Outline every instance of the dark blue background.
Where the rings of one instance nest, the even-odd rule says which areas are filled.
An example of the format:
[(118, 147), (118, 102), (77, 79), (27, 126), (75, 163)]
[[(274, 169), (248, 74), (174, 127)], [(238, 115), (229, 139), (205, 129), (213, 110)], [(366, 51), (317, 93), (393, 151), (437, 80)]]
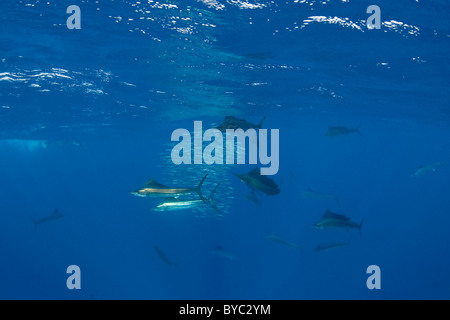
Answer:
[[(280, 3), (260, 2), (262, 9), (241, 9), (231, 1), (218, 0), (225, 8), (219, 11), (199, 1), (170, 1), (176, 8), (155, 7), (155, 2), (105, 1), (98, 5), (93, 1), (7, 1), (0, 4), (2, 15), (0, 44), (0, 299), (449, 299), (449, 264), (449, 137), (448, 63), (450, 6), (444, 1), (384, 1)], [(202, 120), (205, 128), (219, 124), (225, 115), (234, 115), (256, 123), (266, 115), (265, 129), (280, 129), (280, 172), (272, 178), (282, 187), (280, 195), (264, 198), (260, 208), (244, 198), (250, 190), (231, 173), (251, 171), (252, 166), (175, 166), (170, 163), (171, 132), (178, 128), (193, 129), (193, 120)], [(204, 188), (207, 195), (217, 182), (221, 182), (216, 202), (225, 212), (223, 219), (197, 217), (193, 210), (163, 213), (150, 211), (159, 201), (134, 197), (128, 193), (152, 177), (167, 185), (196, 186), (206, 171), (211, 173)], [(364, 219), (361, 239), (357, 230), (319, 230), (312, 227), (327, 209), (349, 216), (358, 223)], [(404, 24), (395, 30), (384, 24), (381, 30), (365, 30), (366, 8), (373, 3), (381, 6), (383, 22), (394, 20)], [(65, 9), (75, 3), (82, 9), (82, 30), (67, 31)], [(66, 267), (75, 264), (82, 270), (82, 290), (76, 292), (66, 289)], [(381, 291), (369, 291), (366, 286), (366, 268), (373, 264), (381, 266)], [(341, 195), (339, 202), (303, 199), (299, 195), (308, 188)], [(356, 127), (361, 123), (361, 133), (331, 138), (324, 135), (329, 125)], [(303, 22), (313, 16), (347, 18), (362, 29), (336, 24)], [(9, 145), (11, 139), (48, 141), (48, 147), (29, 150)], [(62, 219), (39, 225), (35, 233), (32, 220), (48, 216), (56, 207), (65, 215)], [(419, 166), (443, 161), (437, 171), (421, 177), (412, 177)], [(314, 249), (321, 242), (349, 241), (350, 245), (317, 253)], [(303, 247), (303, 252), (265, 239), (274, 233)], [(219, 245), (238, 257), (235, 261), (211, 253)], [(158, 246), (178, 267), (164, 264), (152, 247)]]

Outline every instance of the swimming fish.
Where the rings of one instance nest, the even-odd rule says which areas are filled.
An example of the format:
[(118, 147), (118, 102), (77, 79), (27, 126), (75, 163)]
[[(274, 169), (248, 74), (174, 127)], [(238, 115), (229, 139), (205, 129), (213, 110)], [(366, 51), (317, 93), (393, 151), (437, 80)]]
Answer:
[(327, 243), (322, 243), (318, 245), (315, 249), (317, 251), (322, 251), (334, 248), (345, 246), (349, 245), (349, 242), (331, 242)]
[(221, 124), (215, 128), (217, 129), (223, 132), (224, 132), (228, 129), (234, 129), (232, 130), (241, 129), (245, 131), (249, 129), (262, 129), (262, 126), (264, 121), (266, 117), (265, 117), (261, 120), (259, 124), (254, 124), (242, 119), (239, 119), (233, 116), (226, 116)]
[(351, 237), (350, 237), (347, 242), (328, 242), (320, 243), (315, 249), (315, 251), (322, 251), (326, 250), (340, 247), (349, 245), (350, 243)]
[(268, 195), (276, 195), (280, 193), (279, 186), (272, 179), (267, 177), (268, 176), (261, 175), (260, 168), (256, 168), (247, 174), (234, 174), (245, 183), (253, 190), (264, 193)]
[(279, 244), (282, 245), (299, 249), (302, 249), (299, 245), (289, 242), (283, 239), (278, 235), (276, 235), (278, 234), (268, 235), (267, 239)]
[(57, 220), (63, 217), (63, 214), (57, 209), (55, 209), (49, 216), (36, 220), (33, 217), (32, 219), (34, 223), (34, 228), (35, 232), (37, 230), (37, 226), (43, 223), (45, 223), (51, 221)]
[(209, 204), (220, 214), (222, 214), (218, 207), (216, 205), (213, 198), (220, 184), (218, 184), (207, 199), (202, 198), (196, 199), (184, 199), (170, 198), (164, 200), (154, 208), (151, 210), (156, 211), (170, 211), (181, 210), (199, 207), (205, 204)]
[(200, 199), (205, 200), (201, 192), (201, 187), (205, 180), (208, 175), (204, 177), (196, 188), (170, 188), (161, 184), (160, 184), (153, 179), (149, 180), (141, 189), (131, 192), (133, 195), (140, 197), (175, 197), (179, 196), (193, 193), (197, 193), (200, 197)]
[(212, 251), (213, 254), (221, 257), (226, 258), (230, 260), (234, 260), (238, 259), (238, 257), (232, 253), (225, 250), (222, 246), (215, 247)]
[(325, 200), (333, 200), (337, 202), (339, 202), (339, 199), (340, 195), (337, 195), (319, 192), (315, 191), (311, 189), (307, 189), (307, 190), (301, 193), (300, 192), (300, 197), (304, 199), (308, 199)]
[(342, 135), (347, 135), (355, 132), (360, 133), (359, 128), (360, 130), (360, 125), (356, 128), (349, 128), (338, 126), (330, 126), (329, 125), (328, 130), (325, 135), (326, 136), (332, 137)]
[(413, 175), (415, 177), (419, 177), (425, 175), (429, 173), (436, 172), (438, 168), (442, 166), (443, 164), (443, 162), (438, 162), (433, 164), (425, 166), (420, 166)]
[(154, 249), (156, 253), (163, 262), (169, 265), (173, 266), (177, 266), (177, 263), (169, 259), (159, 247), (155, 246), (154, 245)]
[(204, 200), (200, 199), (196, 199), (190, 200), (186, 199), (168, 198), (162, 201), (162, 202), (152, 209), (152, 211), (160, 211), (158, 212), (167, 211), (172, 211), (181, 210), (199, 207), (200, 206), (205, 204)]
[(360, 236), (361, 234), (361, 230), (364, 219), (362, 220), (360, 224), (358, 224), (350, 220), (350, 218), (346, 217), (346, 216), (335, 213), (329, 210), (327, 210), (323, 215), (321, 219), (318, 223), (313, 226), (320, 229), (331, 228), (343, 228), (347, 229), (347, 230), (352, 228), (357, 229), (360, 231)]

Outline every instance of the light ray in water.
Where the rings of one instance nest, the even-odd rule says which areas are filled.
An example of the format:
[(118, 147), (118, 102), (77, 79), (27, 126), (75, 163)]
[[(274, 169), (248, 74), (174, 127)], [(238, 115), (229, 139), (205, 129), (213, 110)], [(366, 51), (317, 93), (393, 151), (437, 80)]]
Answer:
[(34, 152), (35, 151), (46, 149), (48, 146), (48, 142), (44, 140), (30, 140), (12, 139), (8, 139), (6, 140), (0, 140), (0, 148), (3, 147), (7, 147), (16, 149), (20, 151)]

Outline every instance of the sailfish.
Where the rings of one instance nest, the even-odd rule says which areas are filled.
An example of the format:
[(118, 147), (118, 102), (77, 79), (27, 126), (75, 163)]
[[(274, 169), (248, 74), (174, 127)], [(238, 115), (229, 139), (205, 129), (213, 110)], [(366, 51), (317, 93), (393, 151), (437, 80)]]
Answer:
[(34, 230), (36, 231), (38, 225), (51, 221), (57, 220), (62, 218), (63, 216), (63, 214), (57, 209), (55, 209), (50, 215), (37, 220), (33, 218), (32, 219), (34, 223)]
[(177, 267), (177, 263), (168, 258), (164, 252), (157, 246), (154, 246), (154, 249), (159, 258), (166, 264), (169, 265)]
[(253, 190), (264, 193), (268, 195), (276, 195), (280, 193), (280, 189), (278, 185), (270, 178), (264, 175), (261, 175), (261, 168), (257, 168), (246, 174), (234, 174), (245, 183)]
[(267, 117), (263, 117), (263, 119), (258, 124), (254, 124), (242, 119), (239, 119), (233, 116), (226, 116), (221, 124), (215, 128), (217, 129), (223, 132), (224, 132), (228, 129), (234, 129), (232, 130), (241, 129), (245, 131), (249, 129), (262, 129), (262, 127), (263, 123), (266, 118)]
[(320, 229), (331, 228), (343, 228), (348, 230), (353, 228), (359, 230), (361, 237), (361, 230), (364, 219), (358, 224), (352, 221), (348, 217), (333, 212), (328, 209), (323, 215), (321, 219), (318, 223), (313, 226)]
[(325, 133), (325, 137), (326, 136), (332, 137), (342, 135), (347, 135), (356, 132), (360, 134), (360, 125), (359, 126), (355, 128), (350, 128), (339, 126), (329, 126), (327, 132)]
[(195, 193), (199, 195), (202, 200), (206, 201), (201, 192), (201, 188), (204, 182), (208, 175), (205, 175), (197, 187), (193, 188), (171, 188), (166, 186), (159, 183), (154, 179), (149, 180), (142, 188), (130, 193), (139, 197), (177, 197), (181, 195), (185, 195)]
[(222, 216), (222, 213), (215, 203), (214, 200), (214, 196), (220, 184), (218, 184), (207, 199), (202, 198), (194, 199), (181, 199), (171, 198), (165, 199), (159, 204), (151, 210), (156, 211), (163, 211), (161, 212), (180, 210), (196, 208), (205, 204), (209, 204), (213, 208)]

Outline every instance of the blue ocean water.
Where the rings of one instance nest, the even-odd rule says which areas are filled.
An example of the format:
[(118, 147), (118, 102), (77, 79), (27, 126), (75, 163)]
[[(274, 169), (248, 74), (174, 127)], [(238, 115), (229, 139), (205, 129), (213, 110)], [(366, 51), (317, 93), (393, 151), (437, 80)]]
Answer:
[[(5, 0), (1, 2), (2, 24), (0, 35), (0, 299), (450, 299), (449, 193), (450, 187), (450, 107), (447, 90), (449, 86), (450, 6), (445, 0), (415, 1), (291, 0), (287, 1), (229, 0), (137, 1), (120, 0), (80, 1)], [(193, 131), (195, 121), (203, 121), (204, 130), (219, 125), (229, 115), (257, 124), (265, 115), (264, 129), (280, 129), (280, 166), (278, 174), (270, 177), (281, 187), (278, 196), (258, 196), (259, 205), (248, 199), (251, 189), (235, 176), (256, 168), (251, 165), (174, 165), (171, 160), (172, 132), (180, 127)], [(202, 189), (207, 196), (219, 182), (215, 202), (223, 213), (220, 218), (209, 208), (161, 212), (151, 211), (161, 199), (138, 198), (130, 194), (152, 177), (162, 184), (177, 187), (195, 187), (205, 174), (209, 174)], [(313, 227), (328, 209), (363, 224), (360, 231), (346, 228), (322, 229)], [(81, 271), (81, 290), (67, 289), (67, 266), (78, 265)], [(381, 10), (381, 29), (367, 29), (367, 8), (375, 3)], [(69, 30), (66, 24), (70, 4), (81, 8), (81, 30)], [(381, 289), (368, 290), (368, 266), (379, 265)], [(359, 132), (333, 137), (325, 135), (329, 126), (360, 127)], [(36, 225), (32, 222), (48, 217), (57, 208), (64, 217)], [(315, 250), (322, 243), (337, 245), (322, 251)], [(304, 196), (308, 189), (321, 193), (315, 196)], [(273, 234), (286, 243), (271, 240)]]

